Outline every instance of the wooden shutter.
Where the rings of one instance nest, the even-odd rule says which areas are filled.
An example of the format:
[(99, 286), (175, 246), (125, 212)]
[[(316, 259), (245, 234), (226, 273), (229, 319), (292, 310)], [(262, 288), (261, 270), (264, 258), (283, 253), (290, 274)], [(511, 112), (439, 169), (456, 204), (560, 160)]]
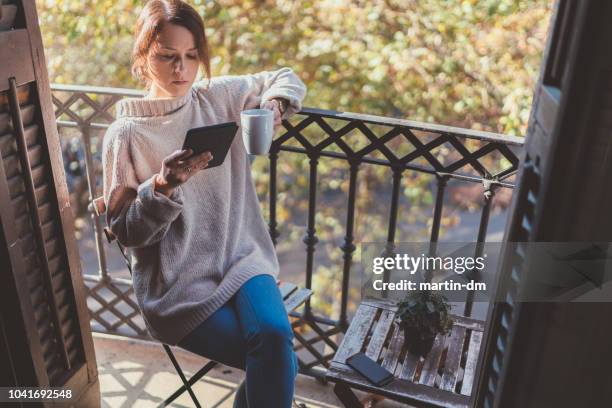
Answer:
[(0, 349), (6, 363), (0, 370), (7, 385), (70, 387), (84, 406), (100, 406), (96, 364), (78, 253), (74, 233), (73, 221), (52, 103), (41, 38), (34, 0), (15, 1), (19, 8), (13, 29), (0, 32), (0, 231), (2, 258), (0, 262), (2, 307), (0, 318)]
[[(607, 382), (612, 354), (609, 346), (612, 330), (607, 318), (612, 312), (612, 303), (519, 303), (516, 296), (519, 285), (529, 281), (532, 267), (525, 250), (526, 242), (612, 241), (612, 128), (612, 54), (608, 42), (612, 35), (612, 2), (561, 0), (556, 3), (539, 81), (535, 92), (524, 155), (511, 208), (504, 241), (514, 243), (506, 253), (499, 272), (496, 298), (502, 300), (490, 306), (488, 317), (491, 327), (484, 339), (484, 355), (474, 403), (477, 407), (609, 406), (612, 392)], [(570, 286), (552, 281), (550, 287), (562, 298), (569, 299), (595, 287), (587, 278), (578, 277), (585, 282), (572, 282)]]

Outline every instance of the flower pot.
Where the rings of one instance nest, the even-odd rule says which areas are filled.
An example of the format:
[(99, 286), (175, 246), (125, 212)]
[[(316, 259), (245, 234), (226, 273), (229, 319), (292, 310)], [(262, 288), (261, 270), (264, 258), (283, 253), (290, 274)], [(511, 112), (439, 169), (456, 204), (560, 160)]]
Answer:
[(418, 328), (410, 327), (404, 327), (404, 340), (406, 344), (408, 351), (413, 354), (419, 356), (426, 356), (432, 348), (436, 335), (429, 335), (424, 337)]
[(0, 5), (0, 30), (8, 30), (12, 28), (14, 23), (15, 18), (17, 13), (17, 5), (11, 4), (6, 5)]

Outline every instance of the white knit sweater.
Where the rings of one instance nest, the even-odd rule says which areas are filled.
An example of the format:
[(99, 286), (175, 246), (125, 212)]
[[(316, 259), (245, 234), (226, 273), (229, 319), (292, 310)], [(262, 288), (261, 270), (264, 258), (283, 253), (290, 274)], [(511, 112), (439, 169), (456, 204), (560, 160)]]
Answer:
[(241, 110), (258, 107), (270, 98), (281, 97), (291, 102), (283, 119), (300, 110), (307, 88), (289, 67), (250, 75), (214, 77), (208, 86), (208, 80), (196, 82), (185, 96), (159, 99), (126, 98), (118, 102), (116, 119), (107, 130), (103, 143), (104, 198), (107, 205), (107, 223), (120, 242), (131, 249), (135, 293), (148, 329), (152, 336), (165, 343), (176, 344), (232, 297), (246, 280), (261, 273), (278, 277), (279, 267), (274, 247), (263, 218), (251, 175), (250, 166), (239, 129), (223, 165), (198, 172), (168, 198), (152, 189), (153, 176), (160, 171), (162, 159), (182, 146), (186, 132), (191, 128), (231, 121), (239, 123)]

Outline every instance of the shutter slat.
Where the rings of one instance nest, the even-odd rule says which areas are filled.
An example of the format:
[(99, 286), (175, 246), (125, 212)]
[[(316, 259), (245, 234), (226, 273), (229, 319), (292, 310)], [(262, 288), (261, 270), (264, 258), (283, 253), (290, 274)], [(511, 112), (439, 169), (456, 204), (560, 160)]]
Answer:
[(7, 179), (11, 201), (15, 201), (18, 197), (20, 200), (26, 201), (27, 199), (25, 196), (25, 186), (23, 180), (20, 176), (15, 176), (10, 179)]
[(30, 231), (29, 233), (24, 236), (21, 240), (22, 246), (22, 252), (24, 256), (26, 256), (33, 252), (35, 252), (35, 247), (36, 249), (34, 238), (32, 232)]
[(52, 190), (49, 185), (50, 184), (46, 183), (35, 188), (35, 193), (38, 206), (39, 206), (46, 203), (50, 201), (50, 194)]
[(30, 104), (22, 105), (20, 106), (22, 118), (23, 123), (26, 128), (28, 128), (33, 125), (35, 125), (34, 120), (35, 122), (35, 114), (37, 110), (37, 109), (36, 105), (29, 103)]
[(48, 222), (42, 225), (43, 237), (45, 242), (48, 242), (53, 238), (58, 236), (58, 225), (56, 220), (53, 219)]
[(56, 255), (49, 260), (49, 269), (52, 277), (59, 273), (63, 265), (63, 257), (60, 255)]
[(16, 151), (15, 144), (15, 139), (13, 134), (8, 132), (0, 135), (0, 153), (3, 159), (11, 155)]
[[(58, 304), (58, 309), (59, 320), (60, 322), (65, 320), (69, 317), (70, 307), (71, 303), (69, 301), (62, 304)], [(66, 300), (65, 297), (64, 300)]]
[(57, 350), (54, 343), (50, 341), (42, 344), (43, 354), (43, 356), (44, 360), (48, 362), (51, 358), (53, 354), (57, 354)]
[(36, 253), (32, 253), (25, 257), (24, 256), (24, 261), (27, 273), (29, 273), (38, 266), (38, 262), (36, 258)]
[[(32, 163), (32, 175), (35, 187), (37, 188), (43, 185), (47, 181), (49, 174), (48, 166), (40, 162), (40, 158), (37, 164)], [(39, 145), (39, 147), (42, 152), (42, 147), (41, 149)]]
[(34, 169), (44, 164), (43, 162), (44, 156), (44, 151), (43, 147), (39, 144), (37, 144), (33, 146), (28, 148), (28, 154), (31, 168)]
[[(4, 135), (6, 133), (10, 130), (10, 125), (9, 127), (10, 121), (10, 116), (8, 112), (1, 112), (0, 115), (0, 135)], [(0, 147), (1, 149), (1, 144)]]
[(12, 199), (13, 208), (14, 216), (17, 217), (28, 213), (28, 209), (27, 202), (24, 194), (19, 196)]
[(41, 303), (34, 305), (34, 310), (35, 320), (39, 328), (49, 323), (50, 316), (49, 315), (49, 307), (46, 303), (46, 294), (43, 290), (43, 300)]
[(64, 369), (61, 363), (60, 355), (56, 353), (51, 356), (51, 360), (47, 361), (47, 368), (49, 375), (50, 381), (52, 385), (57, 384), (63, 373)]
[(40, 284), (35, 286), (30, 290), (30, 294), (33, 306), (36, 308), (38, 305), (42, 304), (45, 300), (44, 290), (43, 286)]
[(50, 325), (44, 325), (39, 329), (39, 333), (41, 344), (47, 342), (52, 342), (53, 340), (54, 333)]
[(4, 162), (5, 172), (7, 179), (11, 179), (14, 177), (18, 177), (21, 173), (21, 169), (18, 157), (15, 155), (10, 155), (10, 156), (3, 158)]
[[(44, 288), (44, 280), (42, 275), (42, 271), (38, 263), (37, 263), (33, 269), (27, 273), (30, 291), (31, 293), (36, 290), (37, 290), (39, 286)], [(33, 301), (32, 304), (38, 304)]]
[(38, 142), (39, 138), (39, 129), (37, 125), (36, 124), (32, 124), (32, 125), (24, 127), (24, 131), (26, 142), (28, 149), (29, 149)]
[(22, 238), (31, 231), (30, 219), (27, 214), (22, 214), (22, 215), (15, 219), (15, 225), (17, 234), (19, 238)]
[(45, 247), (47, 252), (47, 256), (51, 259), (58, 255), (61, 250), (61, 239), (59, 238), (54, 238), (45, 243)]
[(38, 208), (38, 212), (42, 223), (46, 223), (53, 219), (54, 219), (52, 203), (49, 202), (44, 204), (39, 204)]
[[(52, 275), (52, 280), (53, 292), (58, 296), (60, 291), (63, 291), (65, 288), (65, 275), (60, 273), (53, 276)], [(62, 302), (58, 299), (57, 303), (58, 303), (59, 306)]]

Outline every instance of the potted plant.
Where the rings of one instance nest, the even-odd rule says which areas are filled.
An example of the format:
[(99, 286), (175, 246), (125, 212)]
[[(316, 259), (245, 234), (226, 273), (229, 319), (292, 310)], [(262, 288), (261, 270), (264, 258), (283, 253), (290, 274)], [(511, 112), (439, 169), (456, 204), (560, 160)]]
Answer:
[(415, 355), (424, 356), (431, 350), (434, 341), (437, 334), (447, 334), (452, 326), (452, 321), (449, 316), (450, 306), (443, 295), (429, 291), (411, 291), (398, 305), (397, 317), (399, 318), (399, 326), (404, 332), (404, 337), (408, 350)]

